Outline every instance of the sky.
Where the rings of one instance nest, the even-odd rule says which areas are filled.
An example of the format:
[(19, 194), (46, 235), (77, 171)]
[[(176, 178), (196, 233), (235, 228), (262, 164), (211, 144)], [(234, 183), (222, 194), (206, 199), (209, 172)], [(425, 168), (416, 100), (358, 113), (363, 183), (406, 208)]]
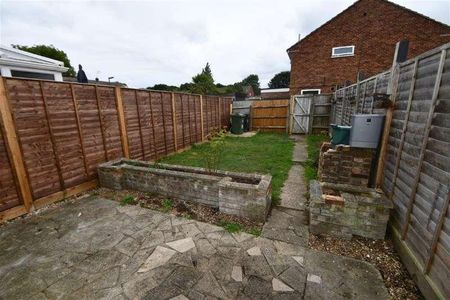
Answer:
[[(0, 45), (18, 44), (22, 45), (51, 44), (67, 53), (75, 69), (81, 63), (89, 79), (107, 80), (109, 76), (132, 87), (144, 88), (159, 83), (178, 85), (187, 82), (209, 62), (216, 83), (228, 84), (240, 81), (250, 74), (258, 74), (263, 88), (277, 72), (290, 70), (290, 63), (286, 50), (298, 40), (299, 34), (303, 37), (352, 4), (354, 0), (219, 0), (76, 1), (12, 1), (0, 0)], [(426, 15), (446, 24), (450, 24), (450, 0), (395, 0), (394, 2)]]

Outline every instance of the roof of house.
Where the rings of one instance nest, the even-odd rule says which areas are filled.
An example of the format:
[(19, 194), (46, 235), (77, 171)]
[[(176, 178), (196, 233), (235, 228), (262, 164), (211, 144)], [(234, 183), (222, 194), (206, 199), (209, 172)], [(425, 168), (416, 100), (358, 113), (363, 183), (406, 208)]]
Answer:
[[(345, 13), (352, 8), (358, 3), (366, 0), (358, 0), (341, 12), (320, 26), (311, 32), (302, 39), (298, 41), (286, 50), (288, 53), (299, 44), (305, 40), (325, 26), (330, 23), (337, 18)], [(439, 24), (447, 27), (450, 29), (449, 25), (438, 21), (420, 13), (400, 5), (386, 0), (378, 0), (387, 3), (398, 9), (401, 9), (408, 12), (420, 17), (424, 18), (428, 20)]]
[(53, 59), (31, 53), (7, 46), (0, 45), (0, 64), (4, 65), (36, 69), (48, 70), (60, 72), (66, 72), (69, 68), (64, 67), (64, 63)]

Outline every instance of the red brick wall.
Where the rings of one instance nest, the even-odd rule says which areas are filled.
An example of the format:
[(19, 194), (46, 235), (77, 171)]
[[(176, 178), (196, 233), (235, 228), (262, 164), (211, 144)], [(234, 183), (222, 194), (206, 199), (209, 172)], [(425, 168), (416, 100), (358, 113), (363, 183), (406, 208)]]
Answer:
[(319, 180), (324, 182), (345, 184), (363, 186), (368, 187), (370, 180), (371, 164), (376, 151), (369, 149), (355, 148), (348, 146), (332, 148), (330, 143), (327, 142), (322, 144), (319, 157), (318, 176)]
[[(401, 40), (409, 40), (409, 49), (408, 58), (411, 58), (450, 41), (450, 27), (443, 25), (387, 2), (383, 0), (361, 0), (330, 22), (307, 37), (298, 44), (289, 50), (291, 59), (291, 69), (290, 88), (291, 94), (299, 94), (300, 89), (320, 88), (323, 93), (331, 92), (332, 87), (343, 84), (347, 80), (355, 83), (358, 71), (362, 71), (366, 78), (389, 69), (392, 63), (396, 43)], [(355, 44), (355, 55), (350, 57), (331, 58), (332, 47), (346, 46)]]

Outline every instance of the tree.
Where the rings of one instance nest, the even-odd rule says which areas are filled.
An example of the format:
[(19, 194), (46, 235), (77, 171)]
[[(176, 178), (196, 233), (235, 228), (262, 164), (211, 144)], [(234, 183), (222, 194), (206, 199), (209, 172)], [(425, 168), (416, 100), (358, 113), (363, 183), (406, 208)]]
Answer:
[(64, 66), (68, 68), (68, 71), (63, 74), (65, 76), (75, 77), (76, 73), (66, 53), (62, 50), (56, 48), (52, 45), (35, 45), (31, 46), (19, 45), (12, 45), (14, 48), (35, 54), (40, 55), (45, 57), (63, 62)]
[(278, 73), (272, 78), (268, 84), (269, 88), (288, 88), (290, 83), (290, 71), (285, 71)]
[(208, 62), (205, 67), (205, 68), (202, 69), (202, 72), (196, 75), (192, 78), (192, 85), (190, 86), (190, 90), (192, 93), (205, 94), (213, 94), (217, 93), (217, 91), (209, 64)]
[(248, 85), (252, 86), (255, 95), (260, 95), (260, 86), (259, 79), (258, 75), (254, 74), (251, 74), (242, 80), (241, 85), (244, 86)]
[(168, 91), (177, 91), (180, 89), (176, 86), (164, 84), (156, 84), (152, 87), (147, 87), (147, 89), (155, 90)]

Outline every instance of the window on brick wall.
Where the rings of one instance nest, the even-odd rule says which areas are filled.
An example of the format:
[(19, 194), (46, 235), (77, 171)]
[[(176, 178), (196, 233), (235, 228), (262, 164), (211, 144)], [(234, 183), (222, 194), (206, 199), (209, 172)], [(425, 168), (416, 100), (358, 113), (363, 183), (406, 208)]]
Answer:
[(352, 46), (347, 46), (333, 47), (332, 50), (332, 58), (338, 57), (353, 56), (355, 47), (354, 45), (350, 45)]

